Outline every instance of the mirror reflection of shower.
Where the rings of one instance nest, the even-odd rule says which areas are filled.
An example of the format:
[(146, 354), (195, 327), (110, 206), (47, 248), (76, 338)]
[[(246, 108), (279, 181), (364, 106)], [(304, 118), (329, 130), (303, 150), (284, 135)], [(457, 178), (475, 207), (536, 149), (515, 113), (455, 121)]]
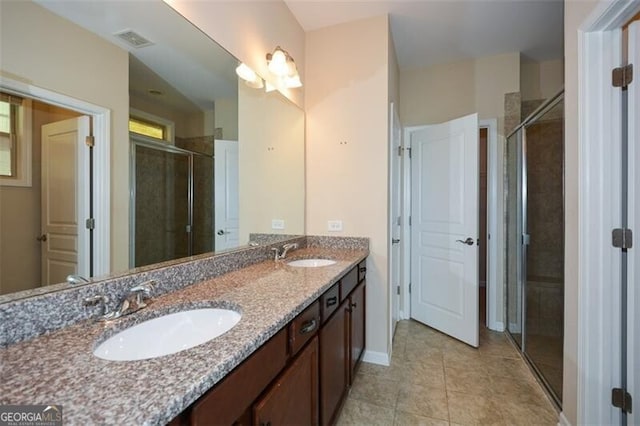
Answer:
[(214, 231), (213, 214), (214, 210), (213, 147), (213, 138), (211, 142), (211, 153), (198, 152), (155, 141), (143, 136), (131, 134), (131, 242), (130, 261), (132, 268), (214, 251)]

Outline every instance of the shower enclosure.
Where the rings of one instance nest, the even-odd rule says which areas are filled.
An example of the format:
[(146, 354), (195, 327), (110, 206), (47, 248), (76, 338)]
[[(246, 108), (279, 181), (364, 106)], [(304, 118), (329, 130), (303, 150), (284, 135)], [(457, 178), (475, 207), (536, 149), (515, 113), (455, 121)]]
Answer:
[(130, 170), (131, 174), (130, 253), (130, 267), (136, 267), (213, 251), (214, 247), (213, 218), (214, 200), (213, 196), (214, 178), (214, 165), (212, 156), (194, 152), (138, 135), (131, 134)]
[(507, 331), (558, 405), (562, 404), (564, 290), (564, 176), (563, 91), (537, 108), (507, 139), (506, 152), (506, 223)]

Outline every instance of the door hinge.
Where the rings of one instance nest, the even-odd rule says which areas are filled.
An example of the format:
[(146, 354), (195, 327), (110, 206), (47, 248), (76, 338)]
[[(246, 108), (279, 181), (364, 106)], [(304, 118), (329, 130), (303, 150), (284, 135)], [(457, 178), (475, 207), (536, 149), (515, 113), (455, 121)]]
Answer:
[(398, 216), (397, 219), (397, 225), (400, 226), (401, 226), (402, 222), (401, 221), (401, 216)]
[(632, 398), (630, 394), (624, 389), (620, 388), (612, 388), (612, 405), (621, 409), (625, 413), (632, 413)]
[(633, 78), (633, 67), (632, 63), (622, 67), (612, 69), (612, 86), (617, 87), (625, 88), (632, 82)]
[(397, 295), (400, 295), (400, 286), (397, 286)]
[(191, 233), (192, 231), (192, 226), (190, 225), (186, 225), (185, 228), (185, 232), (187, 233)]
[(408, 150), (410, 160), (412, 157), (412, 149), (413, 148), (409, 147), (404, 149)]
[(88, 147), (94, 147), (95, 143), (95, 139), (94, 136), (89, 135), (91, 136), (86, 136), (85, 142)]
[(397, 154), (398, 156), (402, 156), (402, 152), (404, 148), (403, 147), (399, 145), (398, 147)]
[(612, 245), (617, 248), (628, 249), (632, 248), (633, 242), (632, 230), (630, 229), (617, 228), (612, 230)]
[(408, 219), (409, 226), (412, 226), (412, 220), (410, 215)]
[(412, 285), (413, 284), (409, 283), (409, 293), (413, 292), (412, 291)]
[(92, 230), (95, 229), (95, 218), (87, 218), (85, 222), (86, 229)]

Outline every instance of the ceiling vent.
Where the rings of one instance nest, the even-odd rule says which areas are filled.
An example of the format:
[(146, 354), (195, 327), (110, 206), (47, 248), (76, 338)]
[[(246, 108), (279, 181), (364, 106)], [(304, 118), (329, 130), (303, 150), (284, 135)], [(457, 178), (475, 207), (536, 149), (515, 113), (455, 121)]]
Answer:
[(154, 44), (153, 43), (137, 33), (132, 30), (126, 30), (113, 34), (124, 41), (129, 45), (135, 48), (140, 48), (149, 46)]

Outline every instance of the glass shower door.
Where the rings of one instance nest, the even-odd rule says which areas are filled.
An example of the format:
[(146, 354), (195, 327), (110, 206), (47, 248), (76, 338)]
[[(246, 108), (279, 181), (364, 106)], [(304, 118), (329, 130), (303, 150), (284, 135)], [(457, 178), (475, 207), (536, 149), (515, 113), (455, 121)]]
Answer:
[(137, 267), (188, 256), (188, 243), (187, 226), (189, 222), (189, 156), (182, 153), (171, 152), (134, 142), (133, 147), (134, 163), (134, 215), (135, 225), (133, 266)]
[(529, 242), (526, 251), (526, 282), (525, 286), (526, 325), (525, 354), (539, 371), (557, 399), (562, 400), (563, 347), (564, 293), (564, 220), (563, 165), (564, 146), (563, 123), (563, 103), (561, 97), (525, 126), (526, 142), (526, 217), (525, 224)]
[(522, 201), (523, 197), (522, 190), (522, 129), (520, 128), (508, 137), (506, 145), (506, 241), (507, 260), (506, 271), (507, 287), (506, 291), (507, 305), (507, 330), (519, 347), (523, 347), (523, 307), (522, 252)]
[(195, 255), (214, 251), (214, 166), (213, 157), (202, 155), (193, 154), (193, 201), (192, 206), (193, 212), (192, 225), (192, 254)]

